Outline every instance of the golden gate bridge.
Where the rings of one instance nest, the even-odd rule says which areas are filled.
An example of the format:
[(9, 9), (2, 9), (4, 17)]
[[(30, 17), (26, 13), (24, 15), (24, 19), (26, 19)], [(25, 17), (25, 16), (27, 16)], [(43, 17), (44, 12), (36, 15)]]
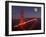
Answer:
[(25, 22), (24, 13), (24, 12), (23, 8), (19, 9), (21, 10), (19, 17), (19, 21), (18, 25), (13, 26), (15, 27), (19, 27), (19, 25), (22, 29), (24, 25), (25, 27), (25, 23), (26, 24), (30, 22), (31, 24), (33, 20), (34, 22), (38, 20), (36, 18), (31, 20), (29, 20)]

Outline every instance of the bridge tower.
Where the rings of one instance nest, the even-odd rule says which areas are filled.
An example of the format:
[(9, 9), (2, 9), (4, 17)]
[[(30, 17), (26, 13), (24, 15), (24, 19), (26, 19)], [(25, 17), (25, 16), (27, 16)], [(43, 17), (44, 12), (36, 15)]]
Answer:
[(25, 19), (24, 21), (24, 11), (22, 7), (20, 10), (19, 22), (20, 23), (24, 23)]

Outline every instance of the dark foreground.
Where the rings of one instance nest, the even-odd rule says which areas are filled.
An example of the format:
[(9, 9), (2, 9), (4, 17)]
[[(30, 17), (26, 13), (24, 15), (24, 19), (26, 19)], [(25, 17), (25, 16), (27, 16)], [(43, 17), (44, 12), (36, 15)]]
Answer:
[(34, 21), (26, 23), (23, 27), (22, 29), (21, 26), (15, 27), (14, 26), (18, 25), (19, 21), (19, 19), (13, 19), (12, 22), (12, 31), (16, 31), (27, 30), (40, 30), (41, 28), (41, 18), (26, 18), (25, 21), (32, 20), (33, 19), (37, 19), (37, 21)]

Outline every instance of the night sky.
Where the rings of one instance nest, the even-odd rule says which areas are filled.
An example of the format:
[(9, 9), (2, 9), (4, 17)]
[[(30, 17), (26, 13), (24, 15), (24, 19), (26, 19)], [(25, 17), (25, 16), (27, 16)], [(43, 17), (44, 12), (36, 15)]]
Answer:
[(18, 16), (20, 16), (21, 9), (23, 9), (25, 19), (26, 18), (28, 18), (32, 16), (41, 17), (41, 7), (31, 7), (19, 6), (12, 6), (12, 13), (13, 19), (18, 19)]

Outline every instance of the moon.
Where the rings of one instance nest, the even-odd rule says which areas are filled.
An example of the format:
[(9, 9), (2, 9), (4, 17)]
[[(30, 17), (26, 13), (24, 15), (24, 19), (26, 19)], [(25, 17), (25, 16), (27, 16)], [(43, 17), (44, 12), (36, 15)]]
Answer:
[(34, 8), (34, 11), (37, 12), (39, 10), (36, 8)]

